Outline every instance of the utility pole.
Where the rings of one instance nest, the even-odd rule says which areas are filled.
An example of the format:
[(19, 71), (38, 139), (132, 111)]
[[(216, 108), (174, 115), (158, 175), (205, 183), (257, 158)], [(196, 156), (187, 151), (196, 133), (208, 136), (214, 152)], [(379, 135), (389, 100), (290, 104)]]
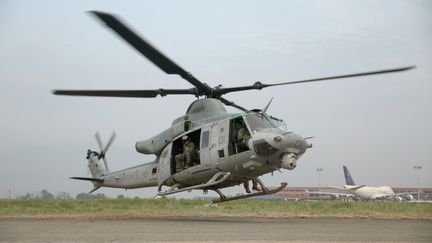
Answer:
[(321, 200), (321, 173), (323, 170), (323, 168), (317, 168), (316, 170), (318, 173), (318, 177), (319, 193), (319, 200)]
[(421, 165), (417, 165), (415, 166), (414, 167), (414, 168), (417, 172), (417, 200), (420, 200), (420, 180), (419, 175), (420, 177), (420, 171), (422, 168), (422, 166)]

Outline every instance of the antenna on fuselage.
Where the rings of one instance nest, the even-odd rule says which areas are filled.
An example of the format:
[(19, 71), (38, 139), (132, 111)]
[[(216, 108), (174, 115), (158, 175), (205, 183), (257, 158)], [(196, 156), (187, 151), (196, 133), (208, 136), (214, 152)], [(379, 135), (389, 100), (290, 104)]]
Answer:
[(262, 114), (265, 114), (269, 107), (273, 99), (273, 96), (268, 103), (264, 108), (262, 112)]

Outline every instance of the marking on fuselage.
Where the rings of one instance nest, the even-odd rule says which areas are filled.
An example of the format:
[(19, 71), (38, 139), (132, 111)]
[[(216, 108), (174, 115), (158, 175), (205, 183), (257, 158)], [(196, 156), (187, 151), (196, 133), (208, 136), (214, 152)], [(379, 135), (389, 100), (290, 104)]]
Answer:
[(202, 172), (211, 170), (211, 168), (206, 168), (208, 169), (205, 169), (193, 172), (191, 174), (201, 173)]

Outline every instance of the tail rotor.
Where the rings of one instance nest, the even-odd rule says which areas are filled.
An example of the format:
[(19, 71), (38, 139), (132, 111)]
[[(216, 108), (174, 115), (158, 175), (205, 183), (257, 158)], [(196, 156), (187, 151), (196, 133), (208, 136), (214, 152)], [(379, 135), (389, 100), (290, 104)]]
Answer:
[(109, 170), (106, 158), (105, 157), (106, 154), (108, 150), (116, 136), (116, 134), (114, 131), (104, 148), (102, 141), (100, 137), (99, 132), (96, 132), (95, 137), (100, 149), (100, 153), (98, 153), (98, 159), (103, 159), (106, 172), (109, 172)]

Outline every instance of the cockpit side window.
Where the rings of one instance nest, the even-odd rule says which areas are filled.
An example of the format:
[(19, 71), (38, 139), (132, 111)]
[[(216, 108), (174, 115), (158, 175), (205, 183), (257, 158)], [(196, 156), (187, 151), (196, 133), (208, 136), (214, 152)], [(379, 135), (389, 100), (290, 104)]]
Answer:
[(202, 150), (203, 148), (207, 148), (209, 145), (209, 135), (210, 131), (204, 131), (202, 134), (201, 146)]

